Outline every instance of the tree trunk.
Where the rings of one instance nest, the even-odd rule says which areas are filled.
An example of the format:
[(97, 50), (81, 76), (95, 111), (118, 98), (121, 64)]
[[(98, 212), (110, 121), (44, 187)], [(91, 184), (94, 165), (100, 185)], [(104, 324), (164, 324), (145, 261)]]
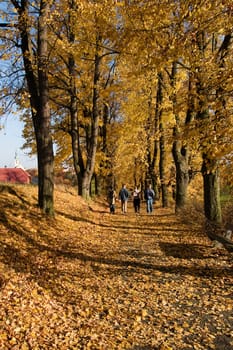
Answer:
[[(156, 102), (153, 121), (153, 116), (152, 112), (152, 91), (150, 94), (148, 103), (149, 111), (147, 131), (148, 134), (147, 139), (147, 157), (148, 169), (146, 174), (145, 189), (148, 185), (148, 182), (152, 183), (152, 186), (154, 190), (156, 200), (158, 200), (160, 196), (159, 186), (158, 173), (155, 168), (158, 160), (159, 150), (159, 140), (158, 136), (154, 136), (159, 132), (159, 123), (161, 116), (162, 111), (161, 110), (161, 106), (163, 97), (162, 92), (162, 86), (161, 82), (160, 75), (158, 75), (158, 81), (156, 99), (155, 104)], [(153, 140), (151, 143), (151, 136), (153, 135), (152, 140)]]
[(166, 160), (165, 139), (164, 133), (163, 118), (162, 108), (163, 96), (162, 86), (163, 76), (161, 72), (159, 75), (158, 73), (158, 82), (157, 99), (156, 103), (157, 117), (158, 119), (160, 136), (159, 141), (159, 147), (160, 153), (159, 166), (160, 182), (161, 186), (162, 202), (162, 206), (164, 207), (168, 207), (167, 186), (165, 178)]
[(80, 144), (79, 127), (78, 116), (77, 109), (78, 111), (76, 94), (75, 77), (74, 62), (73, 58), (69, 58), (70, 81), (71, 92), (70, 103), (70, 109), (71, 127), (70, 132), (71, 138), (72, 152), (73, 160), (73, 164), (77, 180), (78, 186), (78, 194), (81, 195), (82, 193), (82, 175), (84, 172), (84, 165)]
[(189, 167), (188, 152), (186, 148), (183, 146), (181, 148), (178, 141), (174, 141), (172, 151), (176, 169), (176, 193), (175, 197), (176, 207), (176, 211), (177, 211), (183, 207), (186, 203), (187, 196), (187, 192), (189, 181)]
[(41, 0), (40, 16), (38, 22), (38, 74), (39, 96), (39, 114), (38, 116), (40, 121), (38, 130), (36, 130), (38, 143), (37, 145), (38, 155), (38, 165), (40, 177), (39, 182), (39, 205), (45, 213), (51, 216), (54, 215), (54, 202), (53, 198), (54, 190), (54, 163), (53, 146), (51, 134), (50, 117), (49, 100), (48, 77), (47, 66), (48, 68), (47, 59), (47, 22), (49, 6), (46, 0)]
[[(168, 205), (167, 186), (166, 182), (165, 181), (165, 177), (166, 161), (165, 142), (164, 136), (163, 133), (160, 137), (160, 159), (159, 163), (160, 177), (161, 187), (162, 201), (162, 205), (163, 207), (167, 207)], [(161, 126), (160, 126), (161, 128), (163, 127)]]
[(219, 170), (217, 166), (218, 165), (216, 160), (208, 160), (204, 154), (203, 159), (202, 170), (204, 190), (204, 209), (205, 217), (209, 220), (213, 222), (218, 224), (222, 222), (221, 208), (220, 199), (220, 179)]
[[(76, 84), (76, 78), (75, 59), (73, 55), (74, 54), (70, 54), (68, 63), (69, 75), (70, 79), (69, 84), (70, 90), (69, 88), (70, 94), (70, 115), (71, 123), (70, 130), (72, 150), (73, 162), (74, 170), (76, 175), (78, 187), (78, 194), (81, 195), (82, 193), (82, 175), (84, 172), (84, 164), (80, 144), (79, 126), (78, 115), (77, 91)], [(76, 11), (77, 6), (74, 0), (69, 2), (71, 11), (69, 17), (69, 41), (72, 46), (75, 42), (75, 34), (74, 32), (75, 20), (71, 14)]]
[(47, 21), (49, 6), (46, 1), (41, 0), (40, 7), (40, 13), (38, 19), (38, 30), (37, 43), (38, 47), (37, 68), (37, 72), (35, 72), (34, 63), (34, 57), (32, 52), (30, 49), (30, 28), (28, 28), (28, 1), (21, 2), (21, 7), (12, 2), (14, 6), (15, 6), (19, 16), (19, 27), (21, 38), (21, 49), (23, 54), (24, 68), (30, 96), (30, 101), (32, 117), (34, 128), (37, 147), (38, 167), (38, 204), (45, 214), (52, 216), (54, 215), (54, 189), (53, 166), (54, 157), (53, 152), (53, 146), (50, 128), (50, 117), (48, 89), (47, 60)]
[[(173, 158), (175, 163), (176, 171), (176, 183), (175, 200), (176, 206), (175, 210), (177, 211), (186, 205), (188, 186), (190, 179), (189, 169), (190, 167), (190, 162), (189, 155), (190, 157), (189, 147), (181, 138), (179, 134), (179, 130), (181, 123), (177, 109), (176, 81), (177, 69), (177, 62), (173, 62), (172, 69), (171, 80), (171, 84), (174, 90), (174, 92), (172, 96), (173, 108), (176, 123), (173, 134), (174, 136), (174, 140), (172, 150)], [(193, 120), (195, 116), (194, 110), (194, 99), (191, 93), (193, 86), (193, 78), (192, 74), (189, 75), (188, 98), (188, 109), (186, 114), (185, 125), (187, 125)]]
[(98, 139), (99, 120), (98, 101), (99, 94), (98, 90), (98, 86), (100, 71), (100, 62), (101, 58), (98, 53), (99, 47), (99, 38), (97, 38), (95, 59), (94, 63), (95, 65), (94, 69), (93, 88), (92, 111), (91, 116), (91, 128), (90, 147), (87, 148), (87, 157), (86, 166), (83, 177), (82, 182), (82, 196), (86, 199), (88, 199), (90, 195), (90, 187), (93, 174), (94, 170), (96, 153), (97, 149)]
[[(38, 169), (38, 200), (39, 206), (43, 211), (46, 215), (47, 213), (50, 217), (54, 215), (54, 171), (53, 162), (54, 158), (52, 145), (51, 136), (48, 131), (47, 136), (44, 130), (46, 124), (46, 120), (44, 120), (44, 127), (43, 125), (40, 132), (36, 131), (37, 134), (40, 134), (39, 136), (37, 135), (37, 147)], [(41, 115), (43, 119), (43, 114), (41, 114)]]

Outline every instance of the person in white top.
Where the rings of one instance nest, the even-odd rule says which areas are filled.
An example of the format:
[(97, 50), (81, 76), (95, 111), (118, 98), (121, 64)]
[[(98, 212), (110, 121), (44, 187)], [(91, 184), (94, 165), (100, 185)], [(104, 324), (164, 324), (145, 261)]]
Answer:
[(140, 191), (137, 186), (136, 186), (132, 194), (133, 198), (133, 202), (135, 213), (139, 213), (140, 211)]

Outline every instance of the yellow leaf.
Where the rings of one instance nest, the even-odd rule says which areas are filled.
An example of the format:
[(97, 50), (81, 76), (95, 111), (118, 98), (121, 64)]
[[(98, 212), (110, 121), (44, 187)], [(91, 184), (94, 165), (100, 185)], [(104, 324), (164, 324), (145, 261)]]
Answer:
[(8, 340), (8, 337), (6, 332), (4, 331), (3, 330), (0, 334), (0, 340), (4, 340), (2, 341), (7, 340)]
[(147, 310), (145, 309), (143, 309), (142, 312), (142, 318), (145, 318), (148, 314)]
[(29, 347), (27, 343), (23, 343), (21, 347), (21, 350), (29, 350)]

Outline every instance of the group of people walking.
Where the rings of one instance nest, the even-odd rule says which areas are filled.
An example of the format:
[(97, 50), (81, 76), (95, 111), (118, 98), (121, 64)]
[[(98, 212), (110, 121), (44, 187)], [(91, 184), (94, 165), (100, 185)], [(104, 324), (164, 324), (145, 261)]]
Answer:
[[(110, 213), (115, 213), (116, 202), (119, 198), (119, 200), (121, 204), (121, 212), (123, 213), (127, 213), (127, 209), (128, 201), (130, 197), (130, 193), (127, 189), (125, 184), (123, 184), (122, 187), (119, 192), (118, 197), (116, 192), (114, 189), (110, 189), (108, 196), (108, 200), (110, 211)], [(144, 194), (144, 198), (146, 202), (146, 209), (147, 213), (152, 213), (153, 209), (153, 205), (155, 198), (155, 193), (153, 189), (151, 184), (150, 183), (146, 189), (145, 188)], [(133, 205), (135, 213), (140, 213), (141, 201), (142, 195), (140, 189), (136, 186), (132, 193)]]

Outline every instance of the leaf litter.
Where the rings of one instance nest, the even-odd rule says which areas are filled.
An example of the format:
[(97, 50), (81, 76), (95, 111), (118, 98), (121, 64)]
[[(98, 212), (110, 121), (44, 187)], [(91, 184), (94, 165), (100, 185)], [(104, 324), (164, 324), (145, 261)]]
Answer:
[(1, 193), (0, 246), (0, 288), (1, 298), (0, 321), (0, 349), (40, 350), (45, 349), (75, 350), (81, 349), (112, 350), (116, 349), (139, 350), (185, 350), (198, 349), (233, 350), (233, 283), (232, 254), (222, 249), (213, 248), (211, 241), (203, 234), (201, 223), (186, 224), (175, 214), (173, 208), (162, 209), (157, 202), (153, 215), (147, 215), (143, 207), (140, 215), (135, 215), (130, 202), (128, 215), (122, 215), (118, 206), (116, 214), (110, 215), (104, 202), (98, 201), (87, 203), (72, 190), (62, 187), (56, 188), (55, 195), (56, 218), (49, 220), (43, 217), (36, 206), (36, 188), (32, 187), (16, 186), (15, 193), (5, 191)]

